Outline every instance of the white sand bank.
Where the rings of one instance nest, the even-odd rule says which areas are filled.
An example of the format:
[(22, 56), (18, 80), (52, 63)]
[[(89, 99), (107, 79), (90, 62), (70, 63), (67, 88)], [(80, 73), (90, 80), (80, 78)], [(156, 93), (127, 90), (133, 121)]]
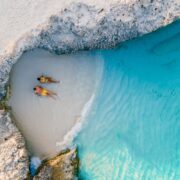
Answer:
[[(59, 149), (64, 137), (75, 124), (80, 117), (84, 106), (92, 96), (95, 90), (101, 76), (103, 63), (99, 56), (91, 53), (83, 52), (71, 55), (63, 55), (59, 56), (51, 54), (43, 50), (38, 49), (24, 54), (14, 67), (11, 74), (12, 94), (10, 102), (17, 124), (25, 137), (27, 141), (29, 148), (33, 155), (39, 156), (42, 158), (56, 154)], [(52, 90), (57, 93), (59, 97), (55, 100), (50, 98), (42, 97), (37, 97), (33, 92), (33, 87), (38, 84), (37, 77), (42, 74), (49, 75), (60, 81), (59, 84), (46, 85), (45, 87)], [(73, 130), (74, 134), (77, 130)]]

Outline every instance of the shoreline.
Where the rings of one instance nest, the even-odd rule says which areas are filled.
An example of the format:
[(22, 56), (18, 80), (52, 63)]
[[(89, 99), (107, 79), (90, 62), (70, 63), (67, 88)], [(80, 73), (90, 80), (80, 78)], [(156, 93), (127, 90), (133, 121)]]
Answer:
[(98, 56), (101, 60), (101, 66), (99, 61), (98, 67), (100, 64), (101, 68), (97, 71), (98, 77), (99, 75), (98, 80), (97, 82), (96, 80), (96, 84), (93, 92), (89, 99), (84, 105), (80, 114), (81, 114), (80, 117), (78, 117), (73, 127), (68, 131), (64, 137), (62, 142), (60, 142), (59, 147), (60, 145), (60, 150), (66, 148), (74, 148), (75, 145), (73, 143), (74, 140), (83, 127), (83, 125), (87, 119), (88, 117), (88, 115), (91, 110), (93, 105), (96, 98), (96, 93), (98, 90), (99, 85), (101, 81), (101, 79), (103, 75), (104, 64), (103, 60), (98, 53)]

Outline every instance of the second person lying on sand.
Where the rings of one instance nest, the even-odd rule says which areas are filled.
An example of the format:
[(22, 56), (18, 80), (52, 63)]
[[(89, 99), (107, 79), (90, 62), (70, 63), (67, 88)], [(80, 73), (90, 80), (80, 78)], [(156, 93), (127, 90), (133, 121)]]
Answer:
[(33, 88), (35, 89), (33, 89), (35, 94), (39, 96), (41, 96), (50, 97), (54, 99), (56, 95), (57, 97), (57, 94), (52, 91), (49, 90), (41, 86), (38, 85)]

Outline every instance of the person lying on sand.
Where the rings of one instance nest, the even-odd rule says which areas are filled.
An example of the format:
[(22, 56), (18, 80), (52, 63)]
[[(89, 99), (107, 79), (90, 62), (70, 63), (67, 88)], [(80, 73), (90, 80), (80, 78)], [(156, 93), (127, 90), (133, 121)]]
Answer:
[(41, 75), (41, 76), (36, 79), (41, 83), (59, 83), (59, 81), (55, 80), (51, 77)]
[(42, 87), (43, 86), (36, 85), (38, 86), (33, 87), (35, 88), (33, 89), (35, 94), (39, 96), (44, 96), (54, 98), (54, 96), (57, 96), (57, 94), (47, 89)]

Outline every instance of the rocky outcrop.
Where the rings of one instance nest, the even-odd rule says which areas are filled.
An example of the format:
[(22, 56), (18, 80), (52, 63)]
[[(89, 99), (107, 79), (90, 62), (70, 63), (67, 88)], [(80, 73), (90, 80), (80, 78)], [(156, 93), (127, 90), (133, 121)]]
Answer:
[(70, 180), (75, 179), (75, 176), (77, 173), (79, 161), (78, 160), (77, 153), (76, 149), (71, 149), (73, 150), (68, 150), (60, 154), (54, 158), (46, 161), (43, 164), (39, 169), (39, 173), (32, 179), (35, 180), (50, 180), (48, 179), (57, 180)]
[[(58, 14), (51, 16), (47, 22), (33, 29), (24, 35), (10, 46), (6, 48), (4, 52), (0, 57), (0, 99), (2, 99), (5, 94), (5, 87), (8, 81), (10, 72), (13, 65), (24, 52), (36, 48), (42, 48), (57, 54), (68, 53), (79, 50), (98, 48), (110, 48), (121, 42), (153, 31), (172, 22), (180, 17), (180, 2), (177, 0), (133, 0), (123, 1), (119, 0), (107, 8), (102, 5), (97, 7), (88, 5), (81, 3), (75, 3), (70, 6), (65, 8)], [(0, 179), (25, 179), (28, 173), (28, 158), (23, 137), (21, 135), (13, 123), (8, 113), (0, 113)], [(55, 168), (59, 161), (57, 156), (57, 159), (47, 163), (36, 178), (37, 179), (41, 177), (48, 172), (53, 175), (58, 174), (59, 177), (59, 172), (58, 168)], [(65, 177), (66, 173), (62, 176)]]
[(29, 169), (29, 163), (28, 154), (25, 147), (25, 143), (24, 139), (12, 121), (9, 113), (3, 113), (5, 114), (0, 114), (0, 179), (4, 180), (7, 179), (25, 179), (28, 177)]

